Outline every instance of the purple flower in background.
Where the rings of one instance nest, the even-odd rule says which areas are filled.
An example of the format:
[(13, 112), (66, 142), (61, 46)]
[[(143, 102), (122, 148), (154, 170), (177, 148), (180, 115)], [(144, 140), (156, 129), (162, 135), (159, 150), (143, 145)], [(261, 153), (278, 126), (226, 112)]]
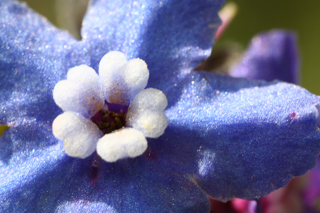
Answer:
[(319, 212), (319, 206), (320, 186), (320, 180), (319, 182), (320, 174), (320, 167), (319, 165), (320, 161), (320, 157), (318, 157), (317, 162), (318, 163), (317, 167), (313, 169), (307, 173), (308, 182), (307, 185), (304, 190), (303, 195), (303, 200), (306, 205), (306, 207), (308, 210), (308, 212)]
[(253, 38), (251, 43), (241, 62), (230, 71), (230, 75), (234, 77), (242, 77), (250, 79), (270, 81), (279, 80), (290, 83), (299, 84), (300, 75), (299, 74), (300, 63), (298, 60), (298, 51), (296, 45), (296, 39), (293, 33), (282, 31), (272, 31), (270, 32), (261, 34)]
[[(83, 23), (81, 41), (76, 40), (66, 33), (55, 28), (43, 18), (34, 13), (23, 4), (9, 0), (3, 0), (0, 4), (0, 72), (1, 94), (0, 123), (10, 126), (0, 138), (0, 183), (1, 211), (22, 212), (86, 212), (208, 212), (210, 208), (208, 196), (221, 200), (226, 200), (236, 197), (251, 199), (263, 196), (274, 190), (287, 184), (291, 177), (301, 175), (315, 166), (315, 160), (320, 148), (320, 134), (317, 126), (318, 112), (315, 106), (320, 102), (320, 98), (297, 86), (276, 81), (268, 82), (234, 78), (222, 75), (192, 70), (209, 55), (213, 41), (213, 36), (220, 22), (217, 13), (222, 4), (221, 0), (153, 1), (110, 1), (98, 0), (92, 1)], [(140, 157), (123, 159), (113, 163), (101, 162), (94, 154), (84, 159), (72, 158), (65, 154), (63, 144), (52, 135), (52, 121), (62, 112), (53, 101), (52, 91), (57, 82), (66, 78), (67, 70), (84, 63), (97, 71), (100, 59), (109, 51), (122, 51), (128, 59), (141, 58), (147, 63), (150, 74), (147, 88), (152, 87), (163, 91), (169, 101), (165, 112), (169, 124), (163, 135), (156, 139), (148, 139), (148, 150)], [(249, 69), (256, 69), (259, 65), (248, 60), (242, 65)], [(279, 70), (291, 63), (289, 58)], [(261, 64), (269, 62), (262, 60)]]
[[(300, 77), (300, 62), (298, 52), (296, 37), (294, 33), (288, 31), (278, 30), (273, 30), (273, 31), (262, 33), (254, 37), (239, 63), (229, 70), (229, 75), (237, 77), (242, 77), (250, 79), (272, 81), (278, 79), (290, 83), (298, 84)], [(301, 194), (304, 186), (302, 179), (298, 178), (293, 180), (285, 187), (272, 192), (268, 196), (260, 198), (263, 212), (267, 213), (280, 212), (302, 212), (304, 207)], [(212, 211), (216, 213), (223, 212), (234, 212), (245, 213), (256, 212), (256, 201), (241, 199), (233, 199), (232, 201), (225, 203), (214, 200), (211, 200), (212, 204)]]

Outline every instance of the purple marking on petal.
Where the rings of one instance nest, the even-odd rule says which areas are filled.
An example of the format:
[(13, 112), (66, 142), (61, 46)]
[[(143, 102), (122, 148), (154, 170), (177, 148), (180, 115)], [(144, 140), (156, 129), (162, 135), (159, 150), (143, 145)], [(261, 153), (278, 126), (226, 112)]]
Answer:
[(148, 147), (146, 151), (145, 151), (143, 155), (144, 155), (145, 159), (149, 161), (157, 161), (158, 159), (157, 153), (149, 146)]
[(294, 112), (293, 112), (289, 114), (289, 117), (292, 119), (296, 117), (298, 115)]
[(90, 185), (90, 186), (94, 186), (97, 182), (99, 177), (100, 169), (103, 163), (103, 161), (99, 155), (98, 157), (97, 153), (94, 158), (92, 160), (91, 165), (91, 169), (89, 173)]

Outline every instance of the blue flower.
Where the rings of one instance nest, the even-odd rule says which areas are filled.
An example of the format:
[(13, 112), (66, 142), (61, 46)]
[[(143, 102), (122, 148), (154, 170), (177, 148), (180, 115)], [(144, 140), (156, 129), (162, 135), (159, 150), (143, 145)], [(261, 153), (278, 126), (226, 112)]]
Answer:
[[(284, 185), (294, 176), (302, 175), (314, 166), (316, 157), (320, 149), (320, 134), (317, 127), (318, 113), (315, 105), (320, 102), (320, 98), (297, 86), (276, 81), (269, 82), (240, 79), (212, 73), (191, 71), (210, 53), (214, 33), (219, 23), (217, 12), (223, 0), (202, 0), (124, 1), (96, 0), (92, 2), (83, 24), (81, 41), (74, 40), (70, 35), (55, 28), (43, 18), (37, 15), (24, 5), (10, 0), (1, 0), (0, 5), (1, 14), (0, 25), (0, 74), (1, 96), (0, 123), (10, 126), (0, 138), (0, 183), (1, 211), (22, 212), (184, 212), (208, 212), (210, 207), (207, 195), (223, 200), (235, 197), (252, 198), (260, 197)], [(100, 59), (108, 51), (121, 51), (129, 58), (141, 58), (147, 62), (150, 73), (148, 86), (162, 90), (166, 95), (169, 103), (165, 112), (169, 123), (164, 135), (156, 139), (148, 139), (148, 148), (144, 155), (111, 163), (102, 162), (93, 155), (85, 159), (72, 158), (65, 154), (62, 143), (52, 135), (52, 121), (62, 112), (53, 101), (52, 91), (55, 84), (66, 77), (67, 70), (81, 64), (85, 64), (97, 70)], [(247, 69), (255, 68), (248, 62)], [(269, 50), (267, 46), (261, 50)]]
[[(300, 62), (296, 44), (296, 37), (294, 33), (281, 30), (274, 30), (269, 32), (260, 34), (254, 37), (251, 42), (248, 49), (244, 54), (242, 60), (233, 69), (229, 70), (229, 75), (236, 77), (243, 77), (251, 79), (270, 81), (278, 79), (286, 82), (298, 84), (300, 79)], [(302, 190), (296, 187), (296, 184), (299, 179), (298, 177), (295, 181), (289, 183), (285, 188), (281, 188), (272, 192), (265, 197), (259, 198), (262, 205), (262, 211), (267, 212), (269, 208), (276, 209), (281, 208), (283, 212), (292, 212), (293, 207), (297, 211), (301, 211), (297, 207), (301, 202), (297, 201), (296, 197), (292, 195), (292, 186), (295, 186), (294, 190)], [(257, 202), (253, 201), (235, 198), (228, 202), (223, 202), (211, 199), (211, 211), (224, 213), (225, 212), (235, 211), (244, 213), (256, 211)], [(316, 171), (317, 167), (309, 172)], [(318, 190), (313, 186), (314, 191)], [(301, 197), (300, 193), (296, 195)], [(263, 203), (267, 203), (267, 205), (263, 205)]]

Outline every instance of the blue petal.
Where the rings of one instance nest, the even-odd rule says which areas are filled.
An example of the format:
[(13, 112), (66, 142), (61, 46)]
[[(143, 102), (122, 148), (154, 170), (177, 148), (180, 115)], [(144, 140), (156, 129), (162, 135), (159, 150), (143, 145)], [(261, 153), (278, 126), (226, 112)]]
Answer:
[(1, 92), (0, 101), (1, 105), (0, 112), (0, 123), (6, 123), (12, 126), (19, 125), (27, 117), (31, 119), (38, 119), (46, 122), (53, 119), (59, 111), (52, 98), (52, 90), (57, 81), (61, 79), (69, 68), (90, 60), (81, 50), (81, 45), (68, 34), (58, 30), (53, 26), (44, 18), (36, 14), (22, 3), (9, 0), (1, 0), (0, 5), (1, 14), (0, 23), (0, 94)]
[[(250, 198), (263, 195), (275, 188), (285, 185), (292, 175), (300, 175), (313, 166), (315, 157), (319, 151), (319, 134), (315, 125), (318, 115), (314, 106), (320, 99), (299, 88), (275, 82), (269, 84), (207, 74), (195, 74), (183, 82), (179, 83), (199, 61), (211, 44), (212, 40), (210, 36), (216, 29), (207, 27), (215, 20), (219, 2), (192, 5), (195, 1), (169, 3), (165, 0), (161, 6), (155, 3), (145, 3), (146, 10), (136, 2), (129, 5), (124, 2), (124, 6), (132, 6), (131, 11), (127, 16), (127, 10), (112, 12), (112, 2), (109, 9), (103, 9), (107, 4), (102, 1), (95, 1), (85, 23), (84, 34), (85, 47), (66, 34), (56, 30), (52, 26), (25, 7), (12, 1), (4, 0), (0, 3), (1, 15), (0, 48), (0, 82), (5, 88), (0, 99), (1, 103), (0, 122), (10, 122), (12, 126), (1, 139), (10, 145), (1, 148), (5, 154), (1, 158), (1, 207), (3, 211), (71, 211), (75, 204), (77, 209), (95, 208), (106, 211), (134, 212), (143, 210), (153, 212), (176, 211), (208, 211), (208, 201), (205, 194), (190, 180), (196, 181), (208, 194), (214, 197), (224, 199), (235, 196)], [(166, 112), (171, 121), (165, 135), (157, 140), (150, 140), (150, 147), (158, 152), (159, 160), (146, 160), (144, 156), (131, 160), (124, 160), (115, 164), (103, 164), (96, 184), (90, 185), (92, 168), (91, 159), (84, 160), (72, 159), (63, 154), (61, 143), (57, 143), (51, 133), (50, 123), (59, 111), (52, 100), (51, 91), (53, 86), (70, 67), (84, 63), (92, 66), (97, 69), (98, 61), (110, 48), (123, 51), (131, 57), (141, 57), (147, 61), (152, 75), (150, 86), (157, 85), (168, 90), (173, 86), (169, 99), (179, 98), (174, 107)], [(100, 12), (110, 12), (108, 20)], [(174, 79), (177, 85), (171, 84)], [(93, 33), (91, 39), (89, 33)]]
[[(151, 164), (141, 159), (137, 161), (133, 160), (125, 161), (115, 166), (115, 175), (110, 175), (108, 169), (102, 169), (102, 174), (104, 178), (97, 182), (97, 187), (91, 188), (87, 185), (89, 181), (87, 172), (92, 167), (88, 160), (78, 160), (67, 157), (63, 152), (62, 144), (57, 142), (51, 133), (51, 123), (60, 111), (52, 99), (52, 88), (65, 74), (69, 68), (83, 63), (97, 67), (97, 58), (89, 59), (90, 49), (83, 47), (82, 43), (74, 40), (65, 33), (57, 30), (45, 20), (20, 3), (5, 0), (0, 3), (1, 15), (0, 47), (1, 51), (0, 67), (1, 71), (0, 81), (2, 88), (0, 119), (0, 123), (8, 123), (10, 127), (1, 138), (0, 168), (1, 172), (1, 207), (3, 211), (61, 211), (73, 208), (75, 203), (81, 203), (75, 207), (81, 209), (94, 208), (106, 210), (126, 211), (130, 212), (145, 209), (150, 212), (177, 211), (201, 211), (205, 212), (209, 210), (209, 203), (206, 195), (187, 177), (180, 171), (173, 174), (167, 170), (167, 166), (158, 167), (160, 163)], [(88, 207), (81, 204), (82, 199), (93, 204)], [(112, 164), (104, 167), (111, 168)], [(102, 46), (96, 50), (101, 51)], [(101, 201), (106, 205), (100, 205)], [(165, 165), (170, 164), (167, 160)], [(124, 176), (123, 171), (127, 172)]]
[[(21, 123), (17, 126), (8, 128), (1, 136), (0, 139), (0, 162), (7, 164), (16, 153), (21, 153), (25, 156), (33, 152), (37, 149), (44, 149), (49, 147), (58, 143), (57, 139), (52, 135), (51, 123), (43, 123), (38, 121), (34, 119), (33, 120), (29, 119), (25, 119), (23, 123)], [(21, 155), (18, 159), (22, 159)]]
[[(58, 163), (65, 154), (63, 152), (63, 148), (61, 144), (56, 143), (56, 139), (52, 135), (46, 134), (46, 142), (55, 144), (41, 149), (33, 149), (33, 146), (29, 147), (30, 144), (33, 145), (33, 140), (44, 142), (44, 138), (40, 139), (39, 137), (43, 135), (46, 130), (39, 128), (31, 133), (27, 129), (19, 131), (22, 132), (22, 138), (15, 132), (14, 128), (11, 128), (5, 132), (1, 139), (0, 143), (6, 142), (7, 143), (11, 143), (14, 149), (9, 160), (5, 161), (0, 161), (0, 200), (0, 209), (5, 212), (3, 209), (7, 209), (11, 205), (17, 205), (10, 202), (6, 197), (20, 190), (22, 186), (27, 185), (34, 182), (39, 175), (46, 175), (60, 165)], [(27, 197), (29, 193), (26, 189), (22, 197)], [(1, 152), (6, 151), (1, 146)], [(21, 198), (16, 197), (17, 201)], [(17, 146), (18, 143), (21, 147)]]
[(78, 200), (80, 201), (70, 202), (66, 202), (65, 204), (61, 205), (57, 208), (55, 212), (62, 213), (70, 212), (71, 213), (81, 213), (85, 212), (96, 213), (102, 213), (100, 212), (107, 213), (116, 213), (117, 211), (113, 208), (110, 206), (109, 206), (103, 202), (89, 202), (85, 200)]
[[(72, 212), (84, 210), (90, 208), (90, 212), (177, 212), (209, 212), (209, 201), (205, 193), (199, 188), (186, 176), (175, 170), (168, 170), (169, 167), (161, 166), (162, 159), (155, 160), (149, 159), (144, 156), (134, 159), (128, 159), (111, 164), (104, 162), (99, 166), (100, 173), (97, 174), (93, 163), (94, 156), (86, 160), (71, 158), (65, 155), (62, 158), (59, 152), (53, 153), (49, 148), (46, 157), (36, 152), (40, 159), (33, 157), (33, 160), (26, 160), (27, 166), (23, 167), (21, 166), (15, 171), (16, 175), (10, 175), (9, 181), (1, 184), (3, 203), (0, 207), (0, 210), (4, 211), (19, 212), (23, 212), (27, 210), (31, 212), (50, 212), (59, 211)], [(32, 174), (28, 174), (28, 180), (22, 172), (29, 172), (30, 169), (35, 167), (42, 162), (43, 166)], [(54, 167), (50, 162), (55, 161)], [(8, 167), (12, 168), (11, 163)]]
[(237, 66), (231, 70), (230, 75), (234, 77), (243, 77), (251, 79), (271, 81), (276, 79), (291, 83), (299, 84), (299, 60), (295, 34), (291, 32), (278, 30), (276, 31), (272, 31), (258, 35), (253, 38), (249, 47), (243, 58)]
[(165, 113), (169, 119), (169, 126), (163, 138), (179, 147), (176, 158), (181, 162), (194, 162), (193, 155), (197, 156), (197, 168), (195, 172), (190, 166), (188, 173), (204, 191), (214, 198), (221, 200), (226, 200), (235, 197), (251, 199), (263, 196), (276, 189), (285, 186), (292, 177), (302, 175), (315, 166), (315, 161), (320, 149), (320, 132), (317, 126), (318, 112), (315, 106), (320, 102), (320, 98), (297, 86), (275, 81), (270, 83), (259, 81), (252, 81), (244, 79), (234, 79), (230, 77), (216, 74), (204, 73), (194, 73), (179, 86), (177, 90), (182, 91), (179, 101)]
[[(100, 0), (95, 0), (92, 4), (88, 13), (84, 21), (82, 34), (83, 41), (87, 43), (92, 60), (93, 67), (97, 70), (98, 62), (106, 52), (113, 50), (117, 50), (126, 54), (130, 58), (141, 58), (147, 62), (150, 73), (149, 87), (154, 87), (162, 90), (166, 92), (173, 86), (173, 82), (182, 78), (194, 68), (210, 54), (214, 39), (214, 34), (220, 23), (217, 13), (224, 0), (189, 0), (185, 1), (175, 0), (152, 1), (148, 0), (129, 1), (125, 0), (114, 1)], [(176, 75), (176, 79), (172, 78)]]

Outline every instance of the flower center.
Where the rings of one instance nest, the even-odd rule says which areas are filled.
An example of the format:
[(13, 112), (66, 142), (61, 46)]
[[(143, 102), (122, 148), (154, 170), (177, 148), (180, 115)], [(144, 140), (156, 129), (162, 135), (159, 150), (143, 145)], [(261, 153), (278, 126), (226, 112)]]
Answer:
[(96, 126), (104, 133), (102, 134), (107, 134), (119, 129), (120, 129), (126, 126), (126, 115), (129, 107), (121, 105), (105, 102), (105, 104), (103, 108), (90, 119), (96, 124)]
[[(68, 71), (66, 80), (59, 81), (56, 85), (53, 91), (53, 97), (55, 102), (64, 112), (54, 120), (52, 129), (56, 138), (62, 140), (66, 154), (72, 157), (84, 158), (88, 157), (96, 151), (99, 156), (104, 160), (108, 162), (113, 162), (128, 157), (133, 158), (142, 155), (148, 147), (148, 143), (146, 137), (151, 138), (158, 138), (163, 134), (168, 124), (164, 111), (168, 103), (165, 95), (159, 90), (152, 88), (145, 89), (149, 76), (149, 71), (145, 62), (139, 58), (128, 61), (123, 53), (115, 51), (111, 51), (104, 56), (99, 63), (99, 76), (96, 71), (86, 65), (80, 65), (72, 68)], [(95, 172), (93, 168), (93, 177), (96, 177)]]

